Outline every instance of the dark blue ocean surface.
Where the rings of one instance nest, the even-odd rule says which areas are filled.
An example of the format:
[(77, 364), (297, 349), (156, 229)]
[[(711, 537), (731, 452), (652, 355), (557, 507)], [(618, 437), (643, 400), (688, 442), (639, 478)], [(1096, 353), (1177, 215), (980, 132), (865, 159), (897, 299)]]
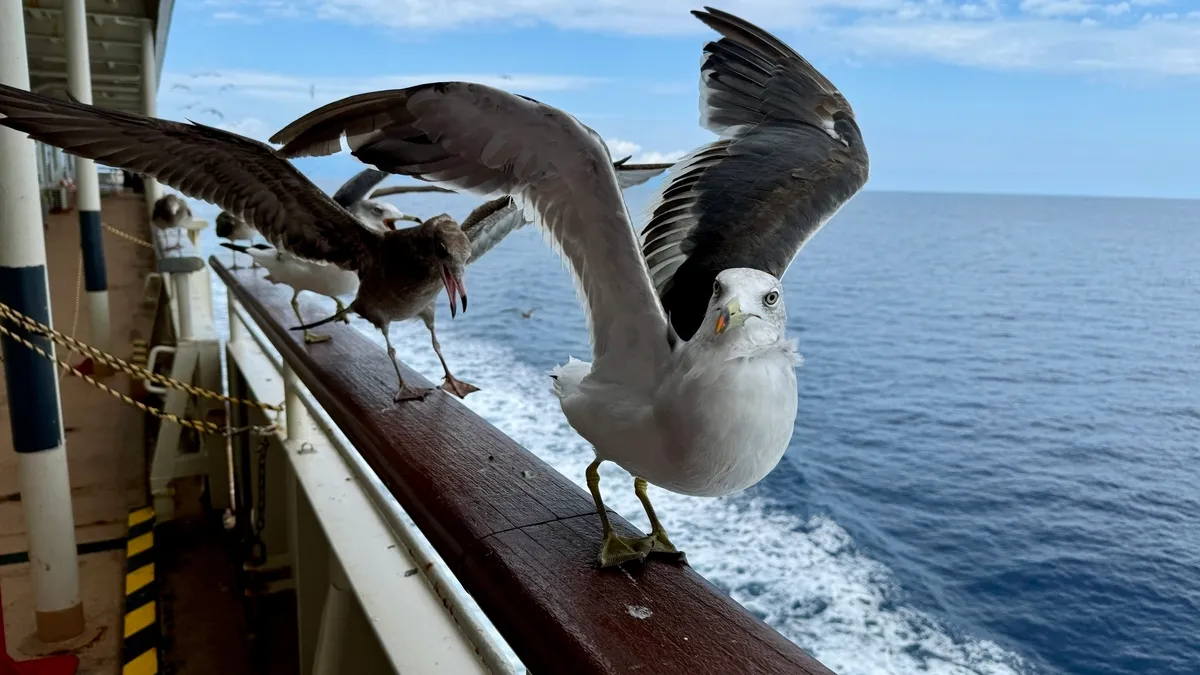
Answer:
[[(715, 500), (682, 497), (651, 488), (665, 526), (698, 570), (842, 675), (901, 673), (1037, 673), (1081, 675), (1195, 675), (1200, 667), (1200, 202), (865, 193), (851, 202), (802, 252), (784, 279), (791, 329), (806, 360), (799, 371), (800, 407), (794, 439), (785, 460), (766, 480), (741, 495)], [(467, 272), (471, 311), (452, 320), (446, 307), (439, 308), (439, 336), (455, 374), (484, 388), (465, 402), (581, 485), (590, 449), (565, 423), (544, 373), (570, 356), (590, 358), (585, 322), (567, 272), (533, 227), (516, 233)], [(441, 374), (421, 324), (394, 327), (400, 357), (438, 382)], [(625, 472), (605, 466), (605, 500), (642, 528), (647, 526)], [(462, 196), (396, 199), (398, 206), (426, 218), (443, 210), (460, 217), (476, 202)], [(627, 193), (636, 217), (645, 202), (648, 186)]]

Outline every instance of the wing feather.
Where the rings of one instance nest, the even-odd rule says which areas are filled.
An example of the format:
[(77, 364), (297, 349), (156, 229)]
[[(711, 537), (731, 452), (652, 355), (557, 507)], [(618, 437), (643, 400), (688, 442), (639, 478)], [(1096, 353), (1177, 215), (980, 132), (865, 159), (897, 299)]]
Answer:
[(367, 229), (267, 145), (236, 134), (198, 124), (182, 124), (43, 96), (0, 84), (0, 124), (67, 152), (111, 166), (152, 177), (188, 196), (216, 204), (229, 213), (242, 218), (276, 246), (290, 251), (302, 257), (327, 261), (351, 270), (377, 249), (378, 234)]
[(701, 66), (700, 91), (701, 125), (721, 137), (700, 147), (675, 164), (646, 210), (640, 240), (655, 287), (679, 337), (690, 339), (702, 321), (715, 276), (724, 269), (747, 266), (781, 277), (802, 247), (866, 182), (869, 170), (868, 156), (850, 105), (833, 84), (791, 48), (767, 32), (731, 14), (710, 8), (692, 13), (723, 37), (705, 45)]

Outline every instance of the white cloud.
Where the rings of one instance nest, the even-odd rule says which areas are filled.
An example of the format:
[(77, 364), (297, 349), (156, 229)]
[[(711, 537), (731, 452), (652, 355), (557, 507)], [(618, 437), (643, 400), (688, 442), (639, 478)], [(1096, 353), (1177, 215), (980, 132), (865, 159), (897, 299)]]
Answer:
[(641, 144), (616, 138), (604, 140), (614, 161), (626, 157), (633, 156), (629, 163), (640, 164), (673, 163), (685, 155), (685, 151), (664, 152), (656, 151), (643, 152)]
[[(1180, 0), (805, 0), (729, 0), (721, 8), (765, 27), (808, 54), (832, 53), (862, 61), (913, 58), (987, 69), (1185, 76), (1200, 75), (1200, 18)], [(601, 2), (553, 0), (207, 0), (219, 12), (337, 22), (360, 26), (447, 31), (463, 28), (496, 30), (515, 25), (546, 24), (561, 28), (648, 35), (691, 34), (709, 36), (713, 33), (688, 13), (698, 5), (694, 0), (605, 0)], [(505, 88), (530, 91), (534, 88), (507, 82)]]

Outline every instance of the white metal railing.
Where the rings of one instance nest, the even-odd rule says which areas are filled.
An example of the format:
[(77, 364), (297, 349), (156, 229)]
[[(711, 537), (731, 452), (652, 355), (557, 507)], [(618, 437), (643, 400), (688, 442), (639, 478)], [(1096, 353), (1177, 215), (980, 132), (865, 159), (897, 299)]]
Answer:
[[(214, 437), (198, 452), (183, 451), (179, 426), (163, 422), (150, 471), (158, 520), (169, 520), (174, 505), (170, 482), (182, 476), (208, 473), (214, 507), (236, 507), (229, 486), (243, 492), (242, 505), (255, 505), (237, 518), (262, 519), (266, 559), (246, 565), (247, 570), (263, 572), (290, 567), (290, 580), (268, 585), (268, 592), (294, 588), (302, 675), (342, 673), (525, 673), (517, 658), (398, 503), (235, 298), (228, 295), (228, 341), (224, 346), (226, 383), (220, 383), (222, 350), (213, 317), (210, 268), (206, 265), (193, 271), (160, 274), (169, 296), (171, 318), (178, 340), (174, 347), (154, 346), (150, 366), (160, 354), (174, 352), (171, 377), (265, 403), (284, 403), (281, 415), (242, 406), (227, 412), (234, 426), (278, 424), (268, 446), (265, 477), (252, 465), (249, 473), (235, 471), (235, 459), (246, 466), (245, 455), (256, 453), (260, 437), (237, 443)], [(187, 394), (167, 390), (164, 409), (182, 416), (205, 415), (214, 408), (202, 401), (189, 403)], [(155, 231), (159, 254), (174, 236)], [(183, 256), (199, 256), (193, 248)]]

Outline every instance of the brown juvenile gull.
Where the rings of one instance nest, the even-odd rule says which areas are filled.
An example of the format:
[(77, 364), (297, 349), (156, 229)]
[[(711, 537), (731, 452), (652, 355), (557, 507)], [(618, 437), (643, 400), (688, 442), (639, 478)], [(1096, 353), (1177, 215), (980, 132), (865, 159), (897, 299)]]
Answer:
[(448, 216), (435, 217), (417, 227), (385, 232), (373, 232), (316, 186), (270, 146), (237, 134), (197, 123), (185, 124), (50, 97), (0, 84), (0, 124), (67, 152), (111, 166), (150, 176), (188, 196), (214, 203), (262, 234), (272, 245), (306, 259), (327, 262), (358, 273), (361, 287), (350, 307), (382, 330), (399, 382), (394, 401), (422, 399), (432, 390), (411, 388), (403, 382), (386, 328), (397, 316), (413, 316), (428, 304), (442, 284), (450, 298), (453, 317), (460, 297), (467, 308), (463, 272), (471, 249), (466, 236)]
[(165, 250), (171, 250), (180, 248), (180, 228), (193, 220), (193, 215), (186, 201), (177, 195), (173, 194), (168, 194), (156, 200), (152, 211), (151, 220), (152, 225), (164, 231), (172, 230), (176, 233), (175, 244)]
[[(604, 567), (642, 559), (653, 551), (677, 556), (645, 493), (648, 482), (680, 494), (714, 497), (732, 494), (754, 485), (776, 466), (790, 443), (797, 411), (796, 343), (786, 337), (786, 315), (779, 277), (803, 245), (868, 179), (868, 158), (852, 109), (837, 89), (802, 57), (778, 39), (736, 16), (710, 9), (692, 13), (724, 37), (705, 45), (701, 71), (701, 120), (722, 137), (692, 153), (664, 184), (650, 226), (663, 226), (640, 248), (602, 137), (569, 114), (535, 100), (479, 84), (444, 82), (355, 96), (329, 104), (291, 124), (270, 140), (284, 143), (284, 157), (337, 153), (344, 134), (354, 157), (375, 168), (485, 195), (508, 194), (533, 215), (571, 268), (588, 315), (594, 359), (591, 364), (572, 359), (552, 371), (553, 389), (571, 426), (594, 446), (596, 457), (586, 473), (605, 537), (597, 562)], [(599, 492), (599, 464), (612, 460), (630, 472), (653, 529), (650, 536), (633, 540), (614, 534)], [(679, 313), (698, 326), (685, 341), (673, 328), (662, 298)], [(713, 271), (712, 276), (681, 272), (686, 264)]]
[[(222, 241), (222, 246), (249, 256), (268, 271), (266, 280), (287, 285), (293, 288), (292, 307), (298, 323), (303, 324), (298, 301), (300, 292), (307, 290), (333, 299), (339, 312), (345, 308), (341, 296), (355, 296), (359, 287), (358, 275), (354, 272), (328, 263), (303, 259), (285, 250), (278, 250), (266, 244), (244, 246)], [(333, 200), (344, 207), (370, 229), (382, 232), (395, 229), (395, 222), (403, 218), (419, 220), (401, 213), (394, 205), (364, 199), (366, 194), (389, 174), (368, 167), (347, 180), (332, 196)], [(308, 345), (332, 339), (330, 335), (319, 335), (306, 330), (303, 338)], [(343, 317), (344, 322), (349, 323), (349, 317)], [(232, 219), (225, 211), (222, 216)]]

